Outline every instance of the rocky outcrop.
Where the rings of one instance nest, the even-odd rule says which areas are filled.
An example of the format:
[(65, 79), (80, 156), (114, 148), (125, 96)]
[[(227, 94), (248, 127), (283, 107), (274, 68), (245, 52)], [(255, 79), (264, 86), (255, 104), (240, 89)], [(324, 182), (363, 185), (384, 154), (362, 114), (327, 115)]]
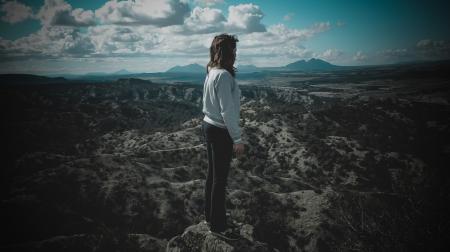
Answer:
[(190, 226), (180, 235), (173, 237), (167, 244), (166, 252), (240, 252), (238, 251), (247, 252), (262, 252), (277, 251), (272, 249), (265, 243), (254, 241), (252, 237), (250, 225), (244, 225), (235, 231), (239, 230), (241, 235), (241, 239), (234, 241), (228, 241), (220, 238), (208, 232), (209, 228), (202, 222), (198, 224)]

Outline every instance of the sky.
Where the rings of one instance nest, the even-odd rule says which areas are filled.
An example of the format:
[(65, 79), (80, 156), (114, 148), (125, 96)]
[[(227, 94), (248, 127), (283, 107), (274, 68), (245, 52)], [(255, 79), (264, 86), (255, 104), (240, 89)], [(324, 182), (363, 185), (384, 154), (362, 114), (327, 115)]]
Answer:
[(122, 0), (16, 0), (10, 1), (0, 0), (0, 73), (61, 74), (82, 74), (94, 72), (112, 72), (125, 69), (131, 72), (162, 72), (176, 65), (198, 64), (205, 65), (209, 58), (209, 47), (214, 36), (223, 33), (235, 34), (238, 38), (236, 65), (281, 66), (297, 61), (318, 58), (337, 65), (371, 65), (415, 61), (450, 59), (450, 16), (448, 12), (450, 4), (442, 0), (389, 0), (276, 0)]

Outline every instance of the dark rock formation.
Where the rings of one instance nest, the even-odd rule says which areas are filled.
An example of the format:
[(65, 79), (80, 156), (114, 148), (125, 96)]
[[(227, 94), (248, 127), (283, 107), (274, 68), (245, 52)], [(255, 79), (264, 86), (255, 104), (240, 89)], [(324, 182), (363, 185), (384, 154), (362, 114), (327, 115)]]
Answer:
[(173, 237), (167, 244), (166, 252), (233, 252), (263, 252), (276, 251), (269, 248), (269, 246), (265, 243), (252, 240), (249, 236), (248, 230), (251, 230), (248, 225), (244, 226), (240, 231), (242, 238), (236, 241), (228, 241), (218, 237), (208, 232), (208, 227), (203, 223), (198, 223), (200, 224), (190, 226), (180, 235)]

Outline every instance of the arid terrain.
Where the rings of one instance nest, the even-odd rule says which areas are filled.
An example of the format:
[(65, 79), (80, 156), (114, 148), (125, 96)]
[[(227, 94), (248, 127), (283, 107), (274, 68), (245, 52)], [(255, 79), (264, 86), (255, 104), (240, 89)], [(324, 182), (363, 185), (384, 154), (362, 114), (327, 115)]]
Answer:
[[(449, 207), (444, 203), (450, 201), (449, 186), (450, 65), (446, 63), (441, 65), (409, 65), (312, 73), (292, 72), (259, 75), (238, 80), (242, 90), (241, 121), (246, 148), (245, 156), (233, 159), (229, 176), (226, 203), (230, 220), (237, 225), (245, 244), (221, 244), (215, 251), (245, 251), (250, 247), (255, 251), (439, 251), (444, 242), (449, 239)], [(207, 162), (201, 131), (202, 83), (184, 84), (160, 84), (144, 80), (128, 78), (102, 82), (89, 81), (28, 85), (17, 83), (1, 86), (3, 150), (1, 220), (3, 232), (1, 243), (2, 251), (167, 251), (195, 251), (197, 238), (207, 245), (214, 242), (206, 236), (201, 223), (204, 203), (203, 194)]]

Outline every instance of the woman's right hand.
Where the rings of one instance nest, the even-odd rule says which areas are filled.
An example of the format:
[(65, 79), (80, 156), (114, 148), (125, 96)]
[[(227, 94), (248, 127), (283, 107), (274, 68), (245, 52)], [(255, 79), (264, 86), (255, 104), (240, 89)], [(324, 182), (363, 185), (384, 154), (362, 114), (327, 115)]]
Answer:
[(244, 154), (244, 144), (242, 143), (236, 143), (238, 144), (233, 144), (233, 150), (236, 154), (237, 158), (238, 157)]

